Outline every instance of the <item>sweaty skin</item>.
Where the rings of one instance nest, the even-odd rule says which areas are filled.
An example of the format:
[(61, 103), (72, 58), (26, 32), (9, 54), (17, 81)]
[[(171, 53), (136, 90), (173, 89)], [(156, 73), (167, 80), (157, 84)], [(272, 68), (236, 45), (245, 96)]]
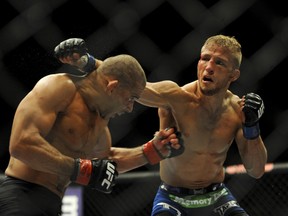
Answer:
[[(256, 116), (251, 117), (251, 113), (247, 114), (251, 109), (248, 102), (245, 106), (245, 95), (241, 98), (228, 90), (231, 83), (237, 80), (240, 75), (240, 67), (242, 59), (241, 46), (235, 38), (222, 35), (216, 35), (206, 39), (202, 47), (197, 69), (197, 80), (182, 86), (172, 81), (147, 82), (144, 90), (135, 100), (143, 105), (158, 108), (160, 123), (160, 131), (166, 128), (175, 127), (181, 132), (184, 143), (184, 153), (172, 158), (168, 158), (160, 162), (160, 179), (169, 186), (162, 185), (154, 198), (152, 215), (165, 215), (176, 211), (187, 215), (207, 212), (207, 215), (213, 214), (210, 209), (216, 214), (218, 208), (231, 208), (231, 214), (246, 215), (245, 211), (238, 205), (236, 199), (229, 193), (221, 195), (221, 202), (217, 202), (217, 206), (207, 206), (203, 208), (196, 206), (196, 208), (185, 207), (187, 203), (193, 201), (194, 197), (184, 191), (180, 191), (180, 198), (170, 186), (192, 189), (204, 188), (214, 183), (224, 182), (225, 172), (223, 165), (226, 159), (228, 150), (235, 141), (237, 146), (244, 166), (248, 174), (254, 178), (259, 178), (264, 174), (267, 157), (267, 152), (261, 137), (257, 122), (261, 116), (259, 112), (261, 107), (252, 111)], [(82, 67), (80, 55), (76, 50), (74, 54), (68, 53), (66, 57), (60, 59), (60, 61), (74, 66), (86, 73), (90, 73)], [(196, 196), (199, 200), (207, 196), (214, 196), (211, 191), (202, 195)], [(103, 61), (96, 59), (96, 68), (101, 67)], [(174, 198), (182, 200), (183, 207), (181, 207)], [(243, 136), (243, 124), (245, 124), (245, 135), (249, 140)], [(245, 119), (243, 107), (246, 114), (249, 119)], [(257, 125), (247, 125), (256, 121)], [(224, 185), (222, 190), (229, 191)], [(65, 46), (62, 51), (65, 55)], [(256, 102), (254, 97), (252, 103)]]
[(159, 107), (160, 128), (164, 128), (175, 125), (183, 135), (185, 150), (183, 154), (177, 157), (168, 159), (160, 162), (160, 172), (161, 180), (170, 185), (178, 187), (184, 187), (193, 189), (205, 187), (213, 183), (223, 182), (225, 174), (223, 166), (228, 150), (235, 138), (242, 161), (248, 174), (255, 178), (260, 178), (264, 172), (264, 168), (267, 158), (266, 148), (260, 136), (253, 140), (248, 140), (243, 137), (242, 127), (242, 123), (246, 119), (242, 110), (244, 104), (242, 99), (228, 90), (229, 84), (239, 78), (240, 71), (233, 67), (231, 56), (225, 48), (214, 45), (202, 48), (201, 55), (198, 65), (198, 80), (190, 83), (182, 87), (171, 81), (164, 81), (152, 83), (148, 82), (144, 91), (138, 101), (145, 105), (153, 107)]
[[(71, 78), (65, 74), (48, 76), (39, 81), (33, 90), (24, 98), (16, 112), (15, 119), (13, 126), (11, 140), (12, 156), (5, 174), (12, 176), (47, 187), (55, 193), (62, 197), (65, 189), (70, 182), (69, 179), (73, 169), (73, 158), (92, 158), (96, 156), (100, 158), (107, 156), (111, 143), (110, 135), (107, 126), (108, 121), (100, 117), (96, 110), (91, 112), (78, 92)], [(21, 144), (17, 143), (21, 138)]]
[[(10, 146), (10, 151), (11, 157), (7, 168), (4, 174), (30, 182), (39, 184), (47, 188), (61, 197), (63, 197), (65, 190), (70, 183), (70, 177), (74, 168), (74, 158), (82, 158), (87, 159), (100, 158), (98, 159), (109, 158), (115, 160), (117, 164), (117, 169), (119, 173), (125, 172), (148, 163), (142, 151), (142, 146), (130, 149), (126, 148), (117, 148), (111, 147), (111, 136), (108, 127), (109, 120), (115, 116), (132, 111), (135, 98), (139, 98), (141, 93), (145, 86), (145, 81), (133, 82), (132, 90), (119, 90), (117, 81), (96, 72), (88, 75), (88, 77), (77, 77), (63, 73), (49, 75), (41, 79), (20, 103), (16, 111), (11, 133)], [(172, 129), (165, 131), (160, 131), (158, 136), (167, 138), (157, 142), (155, 146), (170, 142), (174, 144), (178, 142)]]

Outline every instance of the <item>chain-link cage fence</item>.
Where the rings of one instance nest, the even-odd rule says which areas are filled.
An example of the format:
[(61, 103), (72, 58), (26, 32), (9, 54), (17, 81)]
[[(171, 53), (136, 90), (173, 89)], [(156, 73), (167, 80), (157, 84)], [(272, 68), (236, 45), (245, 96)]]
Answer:
[[(112, 193), (110, 194), (105, 194), (96, 190), (91, 190), (91, 188), (77, 185), (69, 187), (71, 188), (75, 187), (81, 189), (81, 193), (75, 193), (69, 194), (80, 200), (81, 204), (81, 209), (79, 204), (72, 200), (68, 206), (64, 197), (62, 209), (64, 216), (149, 216), (151, 213), (153, 201), (155, 195), (161, 181), (157, 171), (140, 171), (136, 172), (132, 172), (120, 175)], [(288, 212), (288, 163), (278, 163), (273, 171), (269, 171), (260, 179), (254, 179), (243, 173), (226, 174), (225, 183), (234, 195), (240, 204), (247, 212), (251, 216), (286, 216)], [(1, 179), (4, 177), (0, 175)]]
[[(288, 177), (287, 173), (280, 173), (278, 174), (267, 174), (263, 176), (260, 180), (253, 182), (253, 186), (244, 197), (240, 199), (240, 203), (249, 214), (249, 215), (262, 216), (283, 216), (287, 215), (288, 211), (288, 199), (287, 201), (288, 193), (287, 195), (288, 184), (287, 183)], [(242, 183), (240, 177), (233, 187), (236, 196), (243, 191), (246, 191), (245, 184)], [(241, 188), (245, 188), (241, 192)]]
[[(137, 172), (126, 175), (126, 178), (120, 178), (120, 182), (116, 186), (114, 191), (109, 195), (94, 191), (87, 188), (84, 191), (84, 215), (111, 216), (147, 216), (151, 214), (153, 200), (160, 183), (159, 175), (155, 172)], [(238, 200), (241, 206), (252, 216), (286, 216), (288, 212), (288, 164), (285, 163), (283, 169), (282, 167), (274, 169), (273, 172), (268, 172), (260, 179), (254, 179), (243, 173), (240, 174), (226, 175), (225, 183)]]

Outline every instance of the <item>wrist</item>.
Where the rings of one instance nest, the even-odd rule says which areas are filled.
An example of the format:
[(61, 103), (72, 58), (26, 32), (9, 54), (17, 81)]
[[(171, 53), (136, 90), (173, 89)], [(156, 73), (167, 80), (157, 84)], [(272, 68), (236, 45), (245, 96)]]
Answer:
[(260, 131), (259, 122), (255, 123), (254, 125), (248, 126), (244, 124), (243, 125), (242, 129), (243, 131), (243, 135), (246, 139), (251, 140), (255, 139), (260, 136)]
[(87, 53), (87, 61), (86, 65), (81, 69), (85, 72), (90, 73), (96, 69), (96, 59), (94, 58), (95, 57)]
[(92, 162), (93, 161), (84, 159), (77, 158), (74, 162), (74, 169), (72, 174), (70, 178), (71, 181), (82, 185), (88, 185), (89, 183), (92, 171)]
[(153, 143), (151, 139), (150, 141), (143, 145), (142, 148), (143, 154), (149, 163), (149, 164), (153, 165), (158, 163), (165, 158), (161, 155), (161, 154), (156, 148)]

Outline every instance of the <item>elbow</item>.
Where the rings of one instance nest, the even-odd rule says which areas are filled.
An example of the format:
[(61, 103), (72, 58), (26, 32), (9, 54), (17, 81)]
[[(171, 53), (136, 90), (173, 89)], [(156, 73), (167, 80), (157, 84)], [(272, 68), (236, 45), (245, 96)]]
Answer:
[(256, 179), (260, 179), (264, 174), (265, 173), (258, 175), (257, 175), (252, 176)]
[(9, 152), (11, 156), (18, 159), (21, 158), (24, 153), (24, 151), (22, 149), (21, 145), (17, 143), (10, 143)]
[(260, 169), (262, 170), (252, 171), (253, 170), (249, 171), (247, 169), (247, 173), (252, 177), (256, 179), (259, 179), (264, 175), (265, 171), (264, 169)]
[(250, 176), (256, 179), (260, 179), (264, 174), (263, 172), (263, 174), (253, 175), (255, 174), (251, 175)]
[(29, 154), (30, 156), (29, 151), (31, 151), (31, 149), (27, 147), (30, 145), (31, 145), (31, 138), (28, 136), (22, 136), (22, 137), (17, 139), (15, 138), (10, 140), (9, 151), (9, 152), (11, 156), (20, 160), (23, 158), (28, 156)]

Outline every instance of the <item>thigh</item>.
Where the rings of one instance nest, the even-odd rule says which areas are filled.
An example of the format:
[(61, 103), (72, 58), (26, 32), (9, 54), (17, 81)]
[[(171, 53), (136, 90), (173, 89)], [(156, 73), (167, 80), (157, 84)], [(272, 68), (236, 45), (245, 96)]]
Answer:
[(239, 204), (236, 199), (232, 194), (229, 189), (225, 186), (224, 186), (223, 190), (227, 191), (221, 196), (217, 202), (216, 204), (215, 202), (213, 213), (214, 211), (215, 216), (219, 215), (228, 216), (249, 216), (246, 212)]
[(170, 200), (169, 195), (166, 191), (162, 190), (159, 188), (156, 195), (154, 199), (152, 212), (151, 216), (185, 216), (182, 211), (181, 206), (180, 206), (176, 203)]
[(44, 216), (48, 215), (55, 216), (60, 215), (62, 202), (58, 196), (47, 189), (41, 186), (19, 180), (10, 179), (7, 181), (2, 183), (0, 187), (0, 215), (3, 216), (17, 215), (26, 216)]
[(31, 203), (30, 199), (25, 192), (25, 191), (21, 190), (21, 188), (12, 186), (13, 185), (8, 185), (0, 188), (0, 215), (3, 216), (12, 216), (19, 215), (24, 216), (39, 215), (43, 215), (42, 213), (37, 210), (36, 206)]

